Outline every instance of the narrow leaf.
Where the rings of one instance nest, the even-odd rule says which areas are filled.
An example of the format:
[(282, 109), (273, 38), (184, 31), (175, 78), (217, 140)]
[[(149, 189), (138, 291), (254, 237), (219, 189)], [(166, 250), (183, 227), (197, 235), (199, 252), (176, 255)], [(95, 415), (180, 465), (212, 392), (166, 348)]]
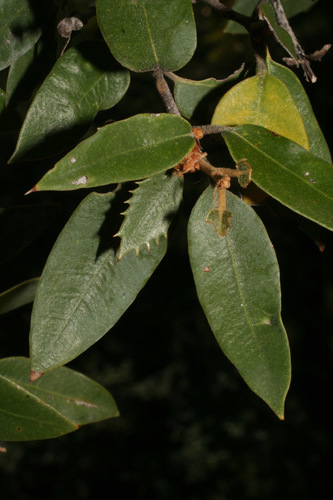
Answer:
[(103, 387), (87, 377), (73, 370), (63, 367), (57, 369), (43, 376), (33, 383), (29, 382), (30, 370), (30, 363), (28, 359), (22, 358), (6, 358), (0, 360), (0, 439), (8, 441), (22, 441), (53, 438), (77, 430), (79, 426), (118, 416), (118, 411), (113, 398)]
[(19, 57), (27, 51), (34, 45), (41, 35), (41, 31), (36, 21), (34, 12), (36, 8), (40, 10), (41, 8), (37, 0), (1, 0), (0, 5), (0, 71), (10, 65)]
[(278, 24), (272, 4), (268, 0), (267, 3), (262, 3), (259, 8), (262, 16), (266, 21), (270, 29), (273, 33), (275, 38), (280, 44), (289, 54), (292, 57), (297, 61), (297, 56), (292, 38), (288, 32)]
[(254, 77), (249, 78), (239, 83), (224, 95), (218, 105), (214, 113), (212, 120), (213, 124), (229, 126), (248, 124), (252, 124), (259, 125), (284, 136), (308, 149), (309, 146), (304, 124), (299, 111), (287, 87), (277, 78), (267, 73), (263, 75), (258, 74)]
[(211, 91), (228, 83), (238, 78), (243, 70), (243, 66), (226, 78), (221, 80), (210, 78), (204, 80), (198, 81), (173, 76), (175, 85), (174, 88), (174, 95), (178, 108), (183, 116), (187, 118), (191, 118), (195, 110), (199, 104)]
[(118, 320), (134, 300), (165, 254), (166, 248), (166, 240), (161, 238), (159, 245), (151, 244), (150, 252), (144, 248), (137, 257), (134, 251), (129, 253), (118, 262), (110, 227), (110, 206), (115, 194), (100, 194), (92, 193), (80, 204), (59, 236), (45, 266), (37, 292), (32, 314), (30, 338), (30, 348), (33, 371), (41, 373), (72, 360), (100, 339)]
[(29, 303), (33, 301), (35, 296), (39, 278), (34, 278), (23, 282), (5, 291), (0, 294), (0, 315), (9, 312)]
[(96, 5), (98, 22), (102, 33), (114, 57), (124, 66), (134, 71), (149, 71), (159, 66), (170, 71), (174, 71), (184, 66), (191, 58), (196, 47), (196, 32), (191, 0), (134, 0), (127, 0), (123, 1), (115, 0), (97, 0)]
[(280, 296), (279, 271), (274, 250), (263, 225), (253, 209), (227, 191), (227, 207), (233, 214), (231, 226), (224, 238), (218, 235), (211, 224), (204, 221), (213, 203), (213, 189), (209, 187), (199, 199), (191, 214), (188, 231), (190, 260), (199, 299), (214, 334), (222, 350), (239, 371), (241, 375), (252, 390), (267, 403), (279, 418), (283, 419), (285, 398), (290, 384), (290, 355), (287, 337), (280, 316)]
[(129, 201), (130, 207), (125, 213), (125, 219), (117, 235), (121, 237), (121, 243), (119, 253), (119, 259), (129, 252), (133, 250), (138, 254), (140, 249), (145, 246), (150, 250), (152, 242), (158, 243), (162, 236), (167, 237), (167, 231), (172, 220), (179, 207), (182, 198), (183, 182), (180, 177), (163, 173), (149, 178), (139, 183), (138, 187), (133, 191), (133, 196)]
[(331, 155), (327, 144), (314, 114), (309, 100), (301, 83), (293, 71), (286, 67), (277, 63), (271, 59), (270, 55), (268, 54), (266, 61), (269, 73), (279, 79), (287, 88), (302, 118), (309, 144), (309, 149), (311, 153), (329, 163), (332, 163)]
[(44, 158), (63, 151), (85, 132), (96, 115), (98, 111), (112, 107), (120, 100), (127, 90), (129, 83), (129, 75), (127, 71), (117, 66), (104, 43), (96, 42), (88, 42), (68, 50), (56, 63), (37, 93), (29, 109), (20, 132), (15, 152), (11, 158), (10, 162), (26, 159)]
[(235, 161), (245, 157), (252, 168), (252, 179), (258, 186), (274, 198), (296, 212), (333, 231), (333, 172), (332, 165), (315, 156), (297, 144), (281, 136), (274, 134), (263, 128), (253, 125), (244, 125), (230, 129), (222, 134)]
[(56, 164), (54, 168), (47, 173), (36, 186), (36, 190), (72, 190), (140, 179), (163, 172), (179, 163), (191, 150), (195, 143), (192, 132), (191, 125), (181, 117), (169, 114), (162, 114), (156, 115), (142, 114), (103, 127), (95, 134), (81, 143)]

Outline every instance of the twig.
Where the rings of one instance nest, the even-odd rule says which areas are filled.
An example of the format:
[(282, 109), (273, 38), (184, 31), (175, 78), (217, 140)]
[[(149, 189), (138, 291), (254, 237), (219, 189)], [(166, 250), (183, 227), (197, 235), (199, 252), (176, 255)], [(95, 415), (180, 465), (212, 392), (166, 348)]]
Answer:
[(165, 105), (168, 113), (175, 114), (179, 116), (181, 115), (179, 111), (173, 96), (167, 83), (164, 77), (164, 72), (159, 66), (153, 73), (156, 80), (156, 86), (159, 93), (160, 94)]
[(253, 22), (251, 17), (241, 14), (226, 6), (218, 0), (201, 0), (204, 2), (214, 8), (220, 11), (225, 19), (234, 21), (240, 24), (249, 31), (252, 23)]

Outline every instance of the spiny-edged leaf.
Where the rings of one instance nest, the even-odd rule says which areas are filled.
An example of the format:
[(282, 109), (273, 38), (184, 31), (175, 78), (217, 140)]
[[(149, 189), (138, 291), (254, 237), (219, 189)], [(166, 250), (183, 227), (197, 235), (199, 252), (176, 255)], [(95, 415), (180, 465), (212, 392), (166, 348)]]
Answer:
[(191, 0), (121, 0), (97, 0), (96, 5), (98, 22), (102, 33), (114, 57), (124, 66), (134, 71), (144, 71), (151, 70), (159, 66), (170, 71), (174, 71), (184, 66), (191, 58), (196, 47), (196, 31)]
[(86, 131), (97, 112), (114, 106), (123, 96), (127, 90), (129, 83), (129, 73), (115, 63), (105, 44), (98, 42), (88, 42), (68, 50), (57, 62), (38, 91), (29, 109), (20, 132), (16, 148), (10, 162), (26, 159), (42, 158), (51, 156), (64, 150)]
[(292, 38), (288, 32), (278, 24), (274, 10), (270, 0), (267, 0), (267, 3), (262, 3), (259, 8), (260, 14), (262, 18), (266, 21), (275, 38), (286, 51), (297, 61), (297, 56)]
[(0, 294), (0, 315), (16, 309), (33, 301), (35, 296), (39, 278), (34, 278), (23, 282), (1, 293)]
[(40, 6), (38, 0), (1, 0), (0, 5), (0, 70), (4, 69), (14, 62), (19, 57), (33, 46), (40, 37), (41, 30), (35, 18), (35, 8), (43, 17), (43, 6)]
[(138, 254), (140, 249), (145, 245), (149, 250), (152, 242), (158, 243), (162, 236), (167, 237), (167, 232), (170, 224), (179, 207), (182, 197), (183, 181), (180, 177), (163, 173), (158, 175), (153, 176), (139, 183), (138, 187), (133, 191), (133, 196), (129, 201), (130, 206), (125, 213), (125, 219), (117, 235), (121, 237), (121, 241), (119, 253), (119, 259), (129, 252), (133, 250)]
[(311, 153), (327, 162), (332, 163), (331, 155), (327, 144), (314, 114), (309, 100), (301, 83), (293, 71), (288, 68), (273, 61), (268, 53), (267, 55), (266, 62), (269, 73), (277, 78), (287, 87), (294, 102), (298, 110), (301, 115), (307, 136), (309, 145), (309, 149)]
[(160, 114), (156, 115), (142, 114), (103, 127), (95, 134), (81, 143), (57, 163), (53, 169), (46, 173), (36, 186), (36, 190), (71, 190), (127, 181), (138, 180), (164, 171), (175, 166), (191, 151), (195, 144), (191, 125), (181, 117), (170, 114)]
[(166, 241), (163, 237), (158, 244), (152, 244), (150, 250), (142, 249), (137, 257), (134, 251), (124, 256), (118, 264), (110, 224), (112, 220), (111, 203), (115, 196), (115, 193), (101, 194), (91, 193), (83, 201), (76, 210), (59, 236), (51, 252), (43, 272), (37, 292), (32, 313), (30, 340), (30, 350), (33, 370), (39, 373), (44, 372), (68, 362), (76, 357), (100, 339), (118, 320), (134, 300), (163, 257), (166, 251)]
[(307, 136), (302, 118), (298, 109), (286, 85), (277, 78), (267, 73), (262, 75), (258, 74), (239, 83), (224, 95), (216, 108), (212, 119), (212, 123), (218, 125), (232, 126), (236, 125), (251, 124), (259, 125), (286, 137), (308, 149), (309, 147)]
[[(318, 0), (298, 0), (297, 2), (294, 0), (282, 0), (281, 2), (288, 18), (292, 17), (311, 8)], [(251, 15), (259, 0), (235, 0), (233, 4), (233, 9), (245, 15)], [(241, 34), (246, 34), (247, 32), (244, 27), (233, 21), (228, 22), (224, 31), (228, 33)]]
[(87, 377), (73, 370), (63, 367), (56, 369), (40, 378), (33, 383), (29, 382), (30, 372), (30, 363), (27, 358), (5, 358), (0, 360), (0, 439), (8, 441), (22, 441), (53, 438), (77, 430), (79, 426), (118, 416), (118, 409), (112, 396), (101, 386)]
[(183, 78), (173, 75), (174, 85), (174, 95), (178, 108), (182, 115), (187, 118), (191, 118), (196, 108), (202, 99), (213, 90), (230, 82), (238, 78), (242, 71), (244, 66), (242, 65), (240, 69), (237, 70), (227, 78), (220, 80), (213, 78), (209, 78), (204, 80), (198, 81)]
[(295, 143), (281, 136), (274, 134), (263, 128), (253, 125), (244, 125), (222, 132), (229, 150), (235, 161), (245, 157), (252, 168), (252, 179), (258, 186), (274, 198), (296, 212), (333, 231), (333, 172), (332, 165), (319, 158)]
[(227, 206), (233, 214), (231, 226), (224, 237), (219, 236), (211, 225), (204, 220), (213, 203), (213, 189), (209, 187), (200, 198), (193, 209), (190, 219), (188, 232), (190, 260), (199, 299), (214, 334), (222, 350), (239, 371), (249, 387), (269, 405), (279, 418), (283, 418), (285, 398), (290, 384), (290, 355), (287, 337), (280, 316), (280, 296), (279, 271), (274, 250), (263, 225), (253, 209), (227, 191)]

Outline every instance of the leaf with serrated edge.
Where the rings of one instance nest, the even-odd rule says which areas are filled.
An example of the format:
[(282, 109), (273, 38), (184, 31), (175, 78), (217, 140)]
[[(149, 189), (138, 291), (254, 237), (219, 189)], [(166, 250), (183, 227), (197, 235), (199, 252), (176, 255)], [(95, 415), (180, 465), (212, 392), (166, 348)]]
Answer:
[(57, 163), (53, 169), (46, 173), (33, 190), (72, 190), (128, 181), (139, 180), (165, 171), (175, 166), (191, 151), (195, 144), (191, 125), (181, 117), (167, 113), (158, 115), (142, 114), (102, 127), (98, 132), (81, 143)]
[(204, 220), (213, 203), (213, 188), (208, 188), (196, 203), (190, 217), (188, 233), (190, 260), (199, 299), (214, 334), (223, 352), (237, 368), (249, 387), (270, 406), (280, 419), (284, 419), (284, 402), (290, 384), (291, 370), (288, 340), (280, 316), (280, 295), (279, 272), (276, 256), (264, 227), (254, 210), (231, 193), (227, 192), (227, 205), (233, 214), (231, 226), (224, 237), (219, 236), (212, 225)]
[(253, 125), (243, 125), (224, 131), (223, 135), (233, 159), (237, 162), (242, 158), (246, 158), (252, 169), (252, 179), (261, 189), (297, 213), (333, 231), (333, 172), (332, 165), (315, 156), (305, 149), (284, 137), (272, 134), (264, 128)]
[(41, 373), (66, 363), (78, 356), (101, 338), (118, 320), (134, 300), (164, 256), (167, 247), (165, 238), (161, 238), (158, 245), (152, 244), (150, 250), (144, 249), (136, 256), (135, 252), (130, 252), (117, 263), (117, 255), (113, 247), (114, 241), (109, 228), (109, 215), (114, 193), (101, 194), (91, 193), (81, 203), (73, 214), (58, 238), (46, 263), (37, 291), (32, 313), (30, 337), (30, 351), (33, 371)]
[(137, 188), (133, 192), (133, 196), (128, 202), (130, 206), (124, 214), (125, 218), (117, 235), (121, 237), (121, 242), (118, 259), (121, 259), (124, 255), (133, 250), (138, 254), (140, 249), (145, 245), (150, 251), (150, 246), (153, 241), (158, 242), (162, 236), (167, 237), (168, 228), (173, 218), (179, 207), (182, 197), (183, 180), (179, 177), (175, 175), (163, 173), (149, 178), (139, 183)]
[(27, 358), (13, 357), (0, 359), (0, 439), (8, 441), (22, 441), (53, 438), (77, 430), (79, 426), (99, 421), (119, 415), (117, 407), (113, 398), (102, 386), (80, 373), (65, 367), (58, 368), (40, 378), (32, 384), (29, 380), (30, 370), (30, 362)]

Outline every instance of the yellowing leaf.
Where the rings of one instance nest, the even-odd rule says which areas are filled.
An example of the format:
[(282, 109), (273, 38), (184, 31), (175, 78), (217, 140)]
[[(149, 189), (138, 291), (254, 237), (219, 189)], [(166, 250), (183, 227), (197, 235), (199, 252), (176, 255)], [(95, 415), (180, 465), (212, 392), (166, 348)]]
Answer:
[(277, 78), (269, 74), (265, 73), (264, 75), (257, 75), (241, 82), (235, 86), (223, 96), (216, 108), (213, 116), (212, 123), (217, 125), (232, 126), (250, 124), (261, 126), (279, 135), (281, 135), (309, 150), (309, 144), (303, 121), (298, 109), (286, 85)]

